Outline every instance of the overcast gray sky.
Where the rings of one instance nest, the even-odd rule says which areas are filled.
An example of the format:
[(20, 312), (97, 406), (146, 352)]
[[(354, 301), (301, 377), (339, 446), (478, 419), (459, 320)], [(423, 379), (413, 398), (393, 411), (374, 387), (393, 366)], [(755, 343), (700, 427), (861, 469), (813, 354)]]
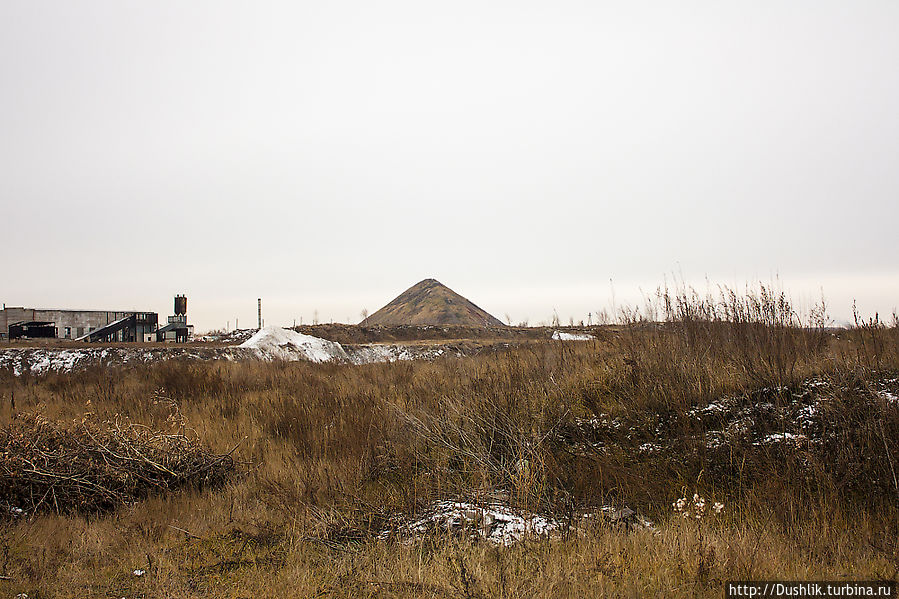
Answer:
[(184, 2), (0, 0), (0, 190), (3, 262), (0, 300), (14, 306), (152, 309), (169, 315), (174, 292), (188, 293), (191, 318), (200, 329), (255, 324), (255, 299), (262, 296), (267, 324), (291, 324), (293, 319), (358, 320), (361, 308), (376, 309), (422, 278), (434, 276), (504, 320), (548, 320), (554, 307), (565, 321), (613, 304), (637, 300), (674, 273), (700, 285), (775, 280), (801, 304), (825, 293), (835, 318), (848, 318), (854, 297), (863, 313), (890, 313), (899, 303), (899, 34), (899, 4), (895, 0), (714, 2), (474, 1)]

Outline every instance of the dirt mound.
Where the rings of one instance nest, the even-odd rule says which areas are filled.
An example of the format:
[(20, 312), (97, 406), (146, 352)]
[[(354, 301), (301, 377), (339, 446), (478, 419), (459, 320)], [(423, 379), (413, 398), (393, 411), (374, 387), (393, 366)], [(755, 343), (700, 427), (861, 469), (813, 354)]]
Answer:
[(425, 279), (405, 291), (385, 306), (364, 320), (361, 326), (440, 325), (461, 325), (477, 327), (503, 326), (502, 322), (465, 298), (434, 279)]

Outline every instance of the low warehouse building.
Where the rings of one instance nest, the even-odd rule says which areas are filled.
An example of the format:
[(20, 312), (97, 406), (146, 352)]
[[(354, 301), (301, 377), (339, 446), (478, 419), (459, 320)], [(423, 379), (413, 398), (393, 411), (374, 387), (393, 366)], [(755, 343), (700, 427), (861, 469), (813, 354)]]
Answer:
[(43, 337), (91, 341), (144, 341), (147, 334), (155, 334), (158, 327), (158, 314), (154, 312), (42, 309), (4, 306), (0, 314), (0, 341), (22, 337), (34, 338)]
[(187, 296), (177, 294), (174, 299), (174, 315), (168, 317), (168, 324), (160, 329), (158, 313), (148, 311), (110, 311), (41, 309), (3, 306), (0, 316), (0, 340), (23, 338), (55, 338), (94, 342), (144, 342), (167, 341), (186, 342), (193, 333), (193, 326), (187, 323)]

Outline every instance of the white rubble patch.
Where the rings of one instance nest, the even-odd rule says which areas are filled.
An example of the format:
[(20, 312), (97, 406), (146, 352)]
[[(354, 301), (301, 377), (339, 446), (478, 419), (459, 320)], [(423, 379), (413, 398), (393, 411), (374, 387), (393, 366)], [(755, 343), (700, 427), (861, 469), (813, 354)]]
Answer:
[(601, 415), (590, 418), (585, 418), (575, 417), (574, 421), (576, 425), (583, 428), (600, 430), (605, 429), (612, 429), (616, 430), (622, 427), (622, 423), (619, 417), (610, 420), (609, 414), (599, 414)]
[(134, 364), (148, 364), (174, 359), (205, 361), (267, 360), (280, 359), (295, 361), (308, 360), (315, 362), (336, 361), (363, 364), (404, 360), (432, 360), (450, 354), (461, 357), (463, 352), (439, 346), (372, 345), (346, 350), (336, 343), (286, 330), (287, 335), (281, 335), (280, 330), (274, 337), (270, 336), (248, 345), (217, 347), (178, 344), (167, 347), (143, 347), (139, 344), (129, 347), (88, 347), (73, 349), (32, 347), (0, 349), (0, 370), (10, 370), (14, 376), (68, 373), (96, 366), (118, 366)]
[(759, 445), (790, 442), (796, 444), (807, 439), (805, 435), (786, 432), (782, 433), (773, 433), (766, 436), (753, 444), (755, 445)]
[(45, 355), (39, 364), (33, 364), (31, 369), (33, 373), (38, 374), (48, 370), (68, 372), (74, 370), (78, 362), (86, 357), (84, 353), (76, 350), (64, 350), (53, 356), (49, 355)]
[(728, 436), (723, 431), (708, 431), (705, 436), (706, 447), (709, 449), (719, 449), (729, 444)]
[(509, 546), (526, 538), (546, 536), (559, 529), (560, 525), (556, 520), (535, 514), (514, 511), (508, 506), (500, 504), (490, 504), (482, 506), (467, 502), (445, 501), (436, 501), (429, 506), (424, 516), (395, 530), (388, 530), (381, 533), (380, 538), (388, 538), (398, 533), (401, 537), (415, 538), (431, 532), (464, 532), (498, 545)]
[(420, 359), (433, 360), (442, 356), (446, 353), (445, 349), (440, 347), (428, 348), (412, 348), (400, 345), (374, 344), (373, 345), (361, 346), (347, 351), (351, 363), (356, 365), (389, 362), (404, 361)]
[[(412, 541), (430, 533), (466, 534), (473, 538), (508, 547), (526, 539), (543, 538), (561, 535), (566, 527), (559, 521), (551, 517), (513, 509), (507, 505), (499, 503), (480, 505), (468, 502), (443, 500), (434, 502), (424, 511), (424, 515), (413, 521), (384, 531), (378, 537), (382, 539), (397, 537), (405, 541)], [(659, 533), (653, 522), (637, 514), (628, 507), (603, 506), (595, 510), (577, 513), (573, 516), (568, 529), (582, 534), (586, 530), (583, 525), (605, 524), (625, 530), (647, 530), (654, 533)]]
[(229, 332), (218, 338), (218, 340), (229, 344), (236, 344), (241, 343), (251, 338), (256, 333), (256, 329), (238, 329)]
[(796, 415), (796, 421), (799, 427), (804, 430), (812, 427), (820, 417), (821, 411), (819, 405), (805, 405), (799, 409)]
[(734, 409), (734, 398), (730, 397), (724, 397), (710, 403), (703, 408), (695, 407), (689, 410), (687, 414), (694, 417), (699, 418), (704, 415), (723, 414), (730, 412)]
[(371, 345), (357, 348), (349, 353), (349, 358), (352, 363), (358, 365), (365, 364), (411, 360), (415, 357), (407, 350), (398, 346), (388, 345)]
[(639, 451), (647, 453), (658, 453), (662, 451), (662, 446), (655, 443), (651, 443), (647, 442), (639, 446)]
[(15, 376), (20, 376), (27, 372), (34, 375), (40, 375), (50, 373), (70, 372), (91, 363), (97, 363), (107, 356), (105, 350), (88, 348), (82, 349), (75, 349), (17, 348), (16, 349), (0, 350), (0, 368), (10, 368)]
[(246, 358), (257, 357), (253, 350), (239, 350), (235, 348), (205, 348), (201, 350), (188, 346), (174, 346), (170, 348), (147, 348), (136, 345), (128, 348), (90, 347), (75, 349), (43, 348), (22, 348), (0, 349), (0, 369), (10, 369), (15, 376), (21, 376), (26, 374), (41, 375), (52, 373), (68, 373), (94, 366), (118, 366), (137, 363), (145, 364), (173, 359), (205, 360)]
[(289, 361), (306, 360), (317, 363), (335, 360), (346, 361), (348, 357), (342, 346), (338, 343), (299, 333), (295, 331), (274, 326), (270, 326), (262, 329), (238, 347), (256, 350), (262, 359), (279, 359)]
[(572, 333), (561, 331), (553, 331), (551, 339), (561, 341), (586, 341), (593, 340), (595, 336), (584, 333)]

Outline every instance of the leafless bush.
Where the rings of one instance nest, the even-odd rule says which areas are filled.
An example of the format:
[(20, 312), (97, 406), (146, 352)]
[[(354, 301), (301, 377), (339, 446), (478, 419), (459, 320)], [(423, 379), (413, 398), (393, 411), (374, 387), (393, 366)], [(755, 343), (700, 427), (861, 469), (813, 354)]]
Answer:
[(465, 403), (443, 399), (436, 411), (420, 411), (414, 414), (393, 406), (393, 413), (404, 423), (415, 438), (412, 442), (416, 449), (416, 459), (445, 468), (449, 479), (455, 477), (456, 493), (502, 493), (518, 506), (532, 509), (545, 506), (551, 491), (547, 473), (548, 443), (554, 436), (555, 428), (567, 414), (554, 410), (539, 417), (521, 411), (511, 412), (498, 405), (488, 402)]
[(118, 420), (96, 423), (88, 416), (68, 425), (53, 422), (36, 414), (20, 414), (0, 435), (0, 496), (10, 509), (26, 511), (51, 510), (57, 512), (92, 512), (106, 510), (158, 493), (187, 486), (200, 487), (222, 484), (235, 467), (230, 454), (216, 455), (205, 450), (196, 438), (180, 432), (165, 432)]

